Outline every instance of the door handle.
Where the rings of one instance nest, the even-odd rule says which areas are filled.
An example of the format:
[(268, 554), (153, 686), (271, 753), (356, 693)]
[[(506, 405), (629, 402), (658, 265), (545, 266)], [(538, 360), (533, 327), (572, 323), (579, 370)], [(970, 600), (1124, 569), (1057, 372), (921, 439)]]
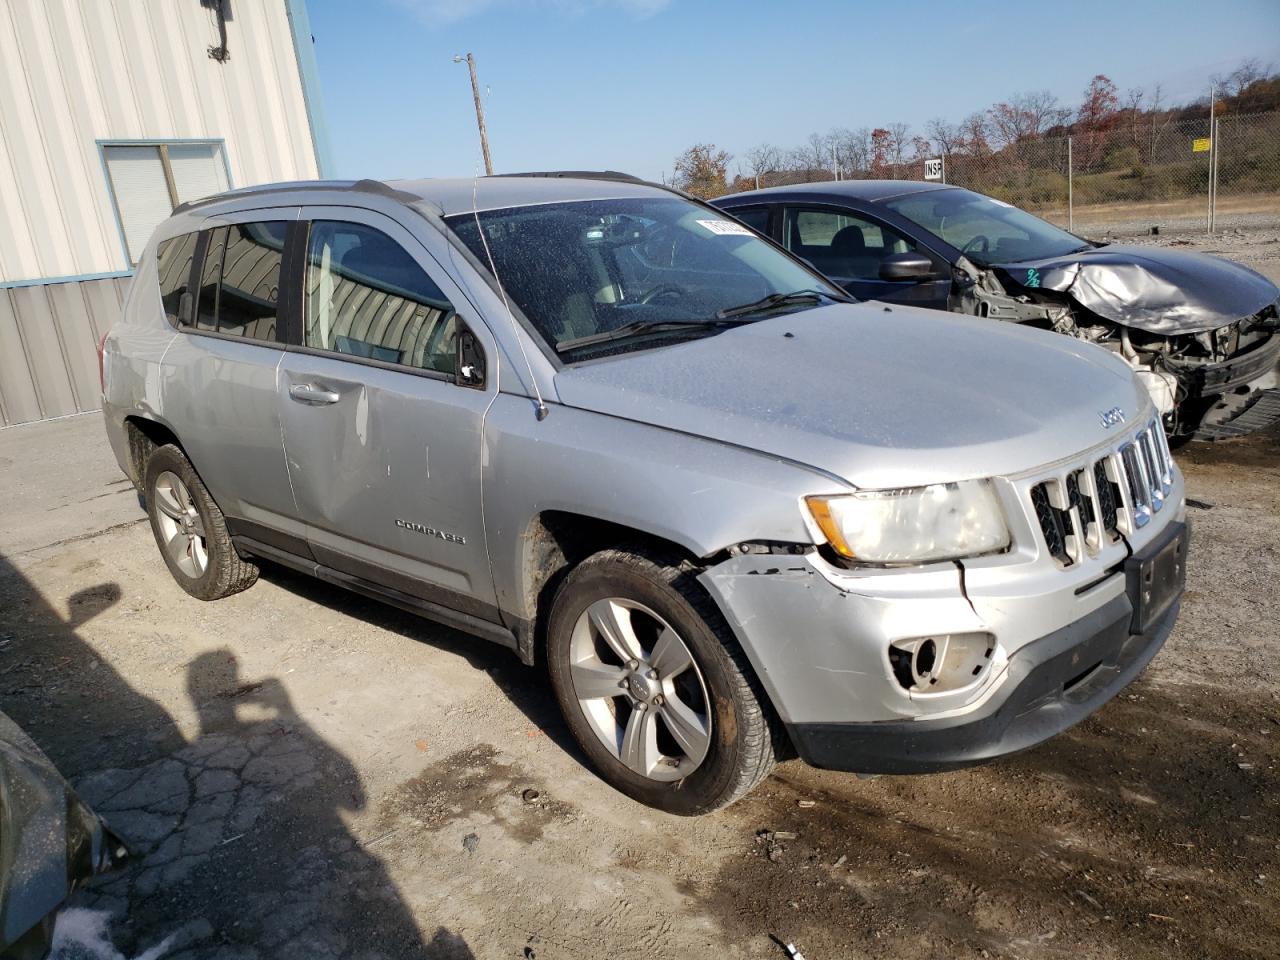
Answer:
[(334, 391), (326, 390), (309, 383), (293, 384), (289, 389), (291, 399), (305, 404), (322, 405), (336, 404), (340, 399), (340, 394)]

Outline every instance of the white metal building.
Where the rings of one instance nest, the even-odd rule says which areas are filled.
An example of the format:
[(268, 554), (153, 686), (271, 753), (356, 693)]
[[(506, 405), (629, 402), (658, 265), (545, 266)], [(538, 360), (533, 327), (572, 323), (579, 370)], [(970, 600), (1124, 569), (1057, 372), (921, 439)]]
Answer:
[(330, 175), (326, 134), (305, 0), (0, 0), (0, 426), (97, 409), (100, 405), (95, 343), (117, 315), (129, 275), (151, 231), (179, 203), (233, 187)]

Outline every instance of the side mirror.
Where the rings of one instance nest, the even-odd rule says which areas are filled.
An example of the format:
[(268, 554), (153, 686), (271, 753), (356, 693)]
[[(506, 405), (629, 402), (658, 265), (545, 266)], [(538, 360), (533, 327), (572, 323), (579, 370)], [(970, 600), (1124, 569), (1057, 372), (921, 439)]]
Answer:
[(904, 281), (928, 279), (934, 277), (934, 266), (929, 258), (915, 251), (905, 251), (887, 256), (881, 260), (879, 270), (880, 279), (887, 281)]

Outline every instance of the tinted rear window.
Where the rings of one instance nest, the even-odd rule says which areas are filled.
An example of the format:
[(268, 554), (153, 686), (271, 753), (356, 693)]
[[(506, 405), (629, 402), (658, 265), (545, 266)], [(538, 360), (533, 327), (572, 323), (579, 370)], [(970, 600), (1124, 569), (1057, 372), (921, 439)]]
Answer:
[(283, 335), (278, 320), (280, 274), (288, 225), (286, 221), (268, 221), (219, 227), (210, 231), (203, 261), (195, 326), (199, 329), (255, 340), (273, 342), (281, 340)]
[(190, 233), (160, 242), (157, 249), (158, 276), (161, 299), (166, 316), (171, 324), (177, 325), (181, 298), (189, 291), (192, 263), (198, 234)]

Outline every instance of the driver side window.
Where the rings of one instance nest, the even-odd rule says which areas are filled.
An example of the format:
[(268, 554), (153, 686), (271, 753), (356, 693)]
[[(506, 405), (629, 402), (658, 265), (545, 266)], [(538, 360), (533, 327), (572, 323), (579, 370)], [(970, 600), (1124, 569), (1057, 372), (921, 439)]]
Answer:
[(331, 221), (315, 221), (309, 232), (306, 287), (305, 346), (355, 357), (409, 366), (451, 375), (456, 371), (457, 314), (446, 296), (414, 260), (396, 241), (375, 229), (361, 224)]
[(832, 277), (846, 279), (878, 280), (881, 261), (888, 255), (916, 250), (915, 242), (896, 231), (846, 210), (814, 209), (787, 207), (784, 211), (784, 242), (787, 249), (809, 261), (820, 271)]

